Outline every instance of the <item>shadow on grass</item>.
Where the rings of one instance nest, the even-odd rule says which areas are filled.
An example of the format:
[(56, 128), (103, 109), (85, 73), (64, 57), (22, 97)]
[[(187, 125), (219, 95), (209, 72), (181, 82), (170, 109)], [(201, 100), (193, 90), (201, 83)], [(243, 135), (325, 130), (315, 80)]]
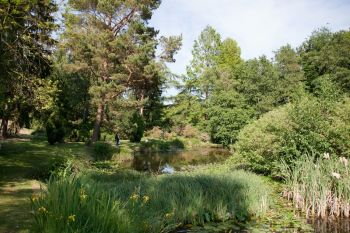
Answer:
[(42, 170), (47, 170), (51, 165), (56, 163), (60, 159), (72, 156), (80, 156), (82, 157), (89, 153), (89, 149), (83, 143), (64, 143), (51, 146), (45, 141), (8, 141), (1, 143), (0, 156), (0, 180), (8, 180), (20, 178), (37, 178), (36, 175)]
[(0, 232), (28, 232), (31, 227), (32, 222), (30, 210), (29, 199), (30, 195), (40, 190), (40, 186), (38, 182), (21, 179), (23, 180), (18, 179), (17, 181), (13, 181), (9, 182), (1, 181), (0, 184)]

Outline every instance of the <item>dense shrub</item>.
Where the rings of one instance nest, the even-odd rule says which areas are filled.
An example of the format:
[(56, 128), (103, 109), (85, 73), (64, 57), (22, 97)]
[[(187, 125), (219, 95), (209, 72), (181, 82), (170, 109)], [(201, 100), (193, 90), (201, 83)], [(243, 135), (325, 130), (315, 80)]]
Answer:
[(46, 123), (46, 129), (47, 139), (49, 143), (50, 144), (52, 145), (56, 143), (57, 142), (62, 142), (64, 139), (65, 134), (65, 130), (63, 124), (63, 120), (61, 119), (57, 116), (51, 116)]
[(109, 160), (112, 158), (113, 154), (113, 148), (109, 143), (103, 142), (95, 142), (93, 145), (93, 155), (96, 161), (97, 160)]
[(153, 139), (162, 139), (164, 135), (164, 132), (160, 127), (156, 126), (157, 127), (153, 127), (152, 129), (145, 132), (145, 136)]
[(130, 121), (130, 141), (133, 142), (140, 142), (143, 136), (143, 135), (145, 128), (145, 123), (142, 116), (138, 113), (134, 113)]
[(186, 138), (199, 138), (200, 136), (200, 131), (194, 127), (190, 125), (185, 125), (185, 126), (182, 131), (182, 136), (184, 136)]
[(59, 172), (66, 167), (68, 161), (67, 157), (63, 156), (57, 156), (55, 157), (50, 159), (50, 164), (42, 166), (37, 166), (34, 170), (31, 175), (31, 178), (37, 179), (38, 180), (47, 181), (51, 176), (52, 175), (58, 172)]
[(248, 125), (239, 133), (237, 142), (234, 147), (236, 155), (243, 157), (253, 170), (264, 173), (273, 173), (277, 171), (278, 164), (282, 158), (288, 163), (306, 154), (311, 154), (319, 156), (326, 152), (332, 153), (347, 157), (350, 156), (350, 102), (348, 98), (340, 102), (330, 102), (311, 97), (305, 97), (296, 103), (287, 105), (263, 115), (260, 119)]

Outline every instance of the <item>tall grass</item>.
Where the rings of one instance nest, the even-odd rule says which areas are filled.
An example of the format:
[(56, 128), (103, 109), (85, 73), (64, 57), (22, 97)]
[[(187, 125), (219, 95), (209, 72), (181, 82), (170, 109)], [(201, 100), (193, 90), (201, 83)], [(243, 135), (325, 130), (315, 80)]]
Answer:
[(231, 219), (244, 222), (253, 216), (261, 216), (267, 211), (269, 203), (269, 190), (264, 183), (258, 176), (242, 171), (235, 171), (228, 174), (217, 172), (210, 174), (204, 171), (200, 172), (171, 175), (151, 176), (131, 171), (112, 173), (102, 173), (98, 171), (93, 171), (85, 174), (65, 176), (51, 179), (48, 184), (47, 190), (41, 196), (32, 198), (33, 211), (36, 222), (35, 227), (37, 232), (168, 232), (187, 224), (200, 225), (212, 221), (223, 221)]
[(312, 156), (304, 156), (299, 159), (291, 166), (284, 163), (282, 166), (282, 173), (285, 177), (287, 187), (284, 193), (284, 196), (294, 201), (295, 207), (306, 212), (307, 216), (313, 216), (325, 218), (329, 216), (336, 217), (350, 217), (350, 169), (347, 158), (342, 157), (330, 156), (326, 153), (323, 158), (316, 158)]

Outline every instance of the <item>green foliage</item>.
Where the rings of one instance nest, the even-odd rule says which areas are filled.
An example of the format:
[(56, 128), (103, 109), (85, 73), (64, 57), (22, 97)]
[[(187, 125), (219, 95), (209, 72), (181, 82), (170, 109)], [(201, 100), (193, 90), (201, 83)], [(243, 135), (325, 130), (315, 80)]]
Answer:
[(219, 53), (217, 57), (217, 63), (220, 69), (225, 69), (231, 72), (235, 73), (239, 69), (243, 62), (243, 61), (240, 56), (241, 56), (241, 51), (236, 41), (231, 38), (226, 38), (221, 44), (219, 49)]
[(333, 34), (328, 28), (321, 28), (320, 30), (314, 31), (308, 40), (300, 48), (301, 59), (309, 90), (313, 91), (315, 87), (313, 81), (319, 77), (326, 74), (344, 91), (349, 93), (350, 88), (350, 58), (350, 31), (340, 31)]
[[(95, 120), (91, 141), (96, 141), (101, 135), (101, 126), (107, 122), (109, 128), (112, 124), (108, 120), (116, 118), (126, 109), (137, 107), (143, 116), (143, 111), (147, 112), (147, 119), (157, 120), (159, 113), (153, 109), (156, 105), (159, 110), (159, 102), (166, 69), (164, 63), (156, 61), (157, 37), (158, 31), (148, 25), (147, 20), (151, 18), (153, 11), (159, 7), (160, 1), (156, 0), (138, 1), (86, 1), (74, 0), (68, 2), (69, 6), (68, 10), (65, 14), (65, 30), (63, 37), (61, 49), (66, 58), (63, 68), (70, 73), (77, 73), (88, 80), (89, 98), (91, 106), (90, 110)], [(173, 61), (172, 57), (181, 46), (181, 37), (161, 38), (161, 44), (164, 50), (161, 56), (164, 61)], [(138, 123), (137, 132), (134, 131), (132, 140), (139, 141), (143, 133)]]
[(53, 115), (47, 120), (46, 125), (46, 133), (48, 142), (52, 145), (56, 143), (57, 142), (63, 142), (65, 135), (64, 120), (57, 115)]
[(267, 210), (269, 203), (268, 198), (269, 190), (261, 178), (247, 172), (239, 171), (224, 174), (219, 171), (206, 171), (168, 176), (149, 176), (134, 172), (124, 171), (116, 174), (93, 172), (83, 176), (75, 176), (51, 179), (47, 186), (48, 191), (41, 196), (32, 198), (32, 205), (35, 221), (35, 230), (39, 232), (164, 232), (170, 232), (179, 227), (187, 224), (200, 225), (212, 221), (223, 221), (233, 219), (242, 222), (253, 216), (262, 216)]
[(145, 128), (145, 124), (143, 118), (140, 114), (136, 112), (136, 113), (133, 114), (131, 119), (130, 120), (130, 141), (133, 142), (140, 142), (143, 136), (143, 135)]
[(215, 67), (217, 63), (217, 56), (218, 56), (221, 43), (221, 37), (212, 26), (207, 26), (201, 33), (197, 40), (195, 40), (193, 48), (192, 53), (193, 58), (191, 62), (191, 65), (187, 67), (187, 75), (184, 80), (186, 88), (191, 92), (189, 93), (194, 93), (201, 99), (207, 99), (212, 91), (215, 81), (217, 78), (216, 74)]
[(319, 156), (326, 152), (334, 153), (340, 156), (350, 156), (349, 136), (350, 130), (350, 115), (349, 100), (345, 99), (341, 102), (335, 103), (310, 97), (305, 97), (296, 103), (288, 105), (272, 111), (264, 115), (258, 120), (248, 125), (239, 133), (237, 142), (235, 146), (235, 152), (238, 156), (242, 156), (251, 167), (254, 170), (264, 173), (272, 173), (278, 176), (277, 171), (278, 163), (282, 159), (290, 163), (294, 160), (306, 154), (312, 154)]
[(52, 175), (56, 175), (62, 171), (64, 169), (65, 169), (68, 163), (68, 156), (66, 156), (60, 155), (62, 156), (57, 156), (51, 159), (50, 163), (48, 165), (44, 166), (40, 166), (35, 168), (35, 170), (31, 173), (32, 178), (43, 181), (45, 182), (49, 180)]
[(243, 65), (242, 72), (239, 77), (240, 83), (238, 91), (245, 96), (247, 105), (253, 107), (257, 116), (258, 116), (271, 110), (279, 105), (281, 97), (279, 91), (280, 81), (277, 70), (272, 63), (264, 55), (258, 59), (249, 60)]
[(169, 151), (173, 151), (180, 150), (185, 148), (185, 144), (180, 139), (174, 138), (176, 139), (169, 140), (153, 139), (145, 141), (142, 141), (140, 145), (140, 151), (143, 152), (150, 152)]
[(104, 142), (95, 142), (93, 145), (93, 155), (96, 161), (104, 160), (110, 160), (113, 156), (114, 151), (112, 146), (108, 143)]
[(349, 178), (350, 168), (348, 160), (344, 157), (339, 157), (338, 155), (325, 153), (323, 157), (317, 157), (305, 155), (297, 159), (291, 164), (283, 163), (280, 168), (286, 183), (286, 187), (284, 192), (284, 196), (290, 199), (294, 202), (296, 208), (306, 212), (307, 216), (313, 216), (325, 218), (328, 217), (350, 217), (350, 193)]
[[(17, 126), (14, 128), (22, 127), (25, 122), (28, 126), (26, 119), (37, 109), (42, 110), (50, 99), (45, 99), (47, 92), (45, 83), (42, 79), (48, 76), (51, 71), (51, 60), (50, 56), (55, 40), (50, 36), (56, 28), (55, 20), (53, 16), (57, 9), (57, 4), (53, 1), (35, 1), (0, 1), (0, 101), (0, 117), (2, 121), (1, 136), (7, 137), (8, 123), (10, 119)], [(43, 97), (39, 96), (43, 93)], [(40, 100), (44, 100), (43, 104)]]
[(231, 88), (224, 87), (218, 88), (218, 90), (214, 92), (212, 98), (210, 99), (209, 106), (207, 110), (207, 115), (209, 119), (207, 124), (208, 132), (210, 133), (211, 139), (214, 143), (218, 143), (226, 146), (235, 142), (236, 141), (238, 132), (249, 122), (253, 115), (253, 111), (249, 107), (245, 106), (245, 102), (241, 95), (237, 92), (229, 89)]

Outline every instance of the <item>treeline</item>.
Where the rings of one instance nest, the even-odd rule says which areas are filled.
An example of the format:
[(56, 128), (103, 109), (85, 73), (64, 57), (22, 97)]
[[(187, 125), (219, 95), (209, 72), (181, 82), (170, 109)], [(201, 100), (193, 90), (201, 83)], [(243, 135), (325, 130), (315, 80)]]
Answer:
[[(123, 0), (108, 1), (70, 0), (63, 9), (63, 22), (55, 20), (58, 8), (54, 1), (0, 1), (0, 98), (1, 136), (6, 137), (23, 127), (45, 129), (50, 144), (65, 140), (94, 142), (118, 133), (120, 137), (136, 142), (141, 140), (146, 129), (163, 137), (195, 137), (228, 146), (233, 145), (235, 153), (243, 158), (256, 170), (270, 174), (275, 168), (275, 163), (282, 158), (291, 160), (303, 154), (319, 154), (330, 152), (349, 157), (350, 131), (349, 127), (350, 55), (350, 30), (332, 32), (325, 28), (318, 29), (296, 49), (287, 44), (276, 51), (274, 58), (269, 59), (265, 56), (249, 60), (242, 59), (240, 49), (236, 41), (230, 38), (224, 39), (210, 26), (206, 27), (195, 42), (192, 52), (193, 56), (186, 73), (178, 81), (179, 92), (169, 106), (164, 106), (162, 92), (173, 76), (166, 66), (166, 62), (174, 62), (174, 56), (181, 46), (181, 36), (159, 37), (157, 30), (149, 26), (148, 21), (160, 4), (160, 0), (130, 1)], [(56, 40), (51, 36), (60, 32)]]
[[(104, 133), (111, 135), (117, 132), (124, 138), (126, 137), (134, 141), (140, 141), (144, 130), (153, 126), (160, 120), (162, 103), (161, 96), (163, 87), (170, 74), (166, 66), (166, 62), (175, 62), (173, 56), (181, 46), (181, 36), (159, 37), (157, 30), (149, 26), (148, 22), (154, 10), (159, 7), (160, 0), (130, 1), (107, 1), (71, 0), (59, 11), (55, 1), (31, 1), (0, 1), (1, 38), (0, 57), (1, 74), (0, 99), (1, 136), (6, 137), (23, 127), (45, 129), (50, 144), (64, 140), (89, 141), (93, 142), (102, 138)], [(63, 21), (58, 21), (58, 14), (63, 11)], [(55, 33), (60, 35), (56, 40), (52, 37)]]
[(187, 69), (187, 73), (183, 78), (180, 87), (180, 93), (174, 98), (174, 104), (168, 111), (172, 124), (183, 128), (187, 123), (209, 134), (212, 141), (225, 145), (234, 144), (235, 155), (240, 156), (255, 170), (266, 173), (274, 172), (277, 164), (281, 159), (292, 160), (304, 154), (312, 154), (335, 153), (340, 156), (350, 156), (350, 103), (348, 98), (350, 91), (350, 31), (341, 31), (334, 33), (325, 27), (313, 32), (311, 36), (296, 49), (287, 44), (274, 52), (275, 57), (269, 60), (266, 56), (244, 61), (240, 56), (240, 49), (236, 41), (230, 38), (223, 40), (213, 27), (208, 26), (202, 32), (194, 44), (192, 52), (193, 58)]

